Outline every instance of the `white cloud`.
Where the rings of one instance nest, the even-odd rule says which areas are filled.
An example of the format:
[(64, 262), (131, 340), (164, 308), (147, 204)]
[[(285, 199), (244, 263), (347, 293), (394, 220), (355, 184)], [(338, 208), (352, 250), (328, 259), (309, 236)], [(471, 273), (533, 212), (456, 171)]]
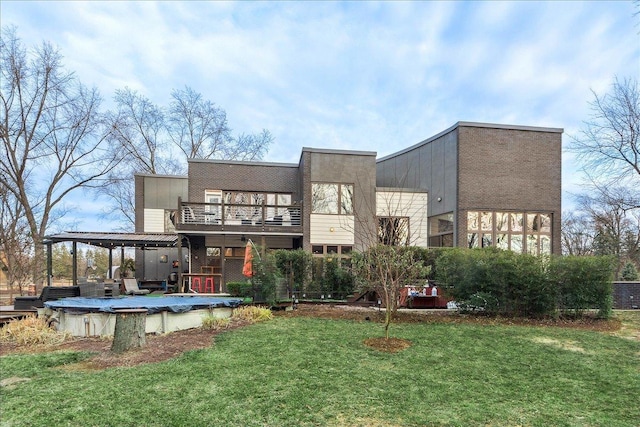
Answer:
[[(301, 147), (308, 146), (372, 150), (384, 155), (416, 143), (460, 121), (481, 121), (565, 128), (566, 135), (575, 134), (589, 114), (590, 88), (601, 94), (608, 90), (614, 76), (639, 76), (640, 44), (632, 2), (184, 2), (1, 2), (2, 25), (15, 24), (26, 43), (32, 45), (46, 39), (60, 46), (68, 68), (75, 71), (85, 84), (97, 86), (108, 101), (116, 89), (130, 86), (160, 104), (167, 104), (172, 89), (189, 85), (226, 110), (230, 124), (236, 132), (257, 132), (266, 127), (277, 139), (266, 160), (298, 162)], [(565, 188), (576, 188), (578, 180), (572, 159), (565, 155), (569, 173), (563, 173)]]

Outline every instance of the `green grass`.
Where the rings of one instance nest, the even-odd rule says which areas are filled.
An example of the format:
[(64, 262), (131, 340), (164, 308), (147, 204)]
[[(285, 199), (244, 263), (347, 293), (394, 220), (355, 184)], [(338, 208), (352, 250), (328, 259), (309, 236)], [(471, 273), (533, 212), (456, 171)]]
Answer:
[(392, 336), (412, 340), (411, 348), (395, 354), (380, 353), (361, 344), (367, 338), (382, 335), (381, 324), (305, 318), (279, 318), (219, 335), (211, 348), (191, 352), (165, 363), (89, 372), (54, 367), (82, 360), (83, 354), (12, 355), (0, 358), (0, 378), (30, 378), (0, 389), (0, 425), (5, 426), (184, 426), (516, 426), (638, 426), (640, 419), (640, 344), (636, 341), (601, 333), (555, 328), (453, 324), (409, 324), (392, 326)]

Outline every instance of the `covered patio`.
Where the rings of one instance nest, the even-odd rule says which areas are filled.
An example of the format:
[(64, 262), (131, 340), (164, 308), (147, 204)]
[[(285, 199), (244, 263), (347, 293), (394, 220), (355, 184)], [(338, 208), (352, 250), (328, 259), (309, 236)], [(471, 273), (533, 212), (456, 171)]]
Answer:
[(150, 248), (180, 248), (183, 246), (179, 242), (179, 236), (175, 234), (155, 233), (117, 233), (109, 232), (105, 233), (89, 232), (64, 232), (58, 234), (47, 236), (44, 242), (47, 248), (47, 285), (51, 287), (53, 278), (52, 255), (52, 245), (58, 243), (66, 243), (71, 242), (72, 246), (72, 286), (78, 286), (77, 261), (77, 244), (85, 244), (109, 249), (107, 278), (113, 279), (113, 250), (120, 249), (121, 253), (121, 259), (125, 259), (124, 254), (125, 248), (137, 248), (141, 249)]

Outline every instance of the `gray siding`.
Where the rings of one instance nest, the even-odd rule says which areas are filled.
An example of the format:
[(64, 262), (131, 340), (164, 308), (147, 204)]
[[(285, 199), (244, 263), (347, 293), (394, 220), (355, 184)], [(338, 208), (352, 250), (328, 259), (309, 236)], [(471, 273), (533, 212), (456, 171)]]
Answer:
[(457, 129), (454, 129), (435, 138), (416, 145), (414, 149), (379, 160), (377, 164), (377, 175), (376, 186), (381, 187), (416, 188), (426, 190), (429, 194), (427, 210), (429, 216), (455, 211), (456, 206), (457, 186)]
[(311, 213), (311, 182), (337, 183), (348, 183), (354, 185), (354, 210), (355, 214), (354, 233), (355, 240), (354, 245), (356, 249), (363, 249), (371, 239), (375, 237), (375, 195), (376, 169), (375, 164), (376, 152), (363, 152), (332, 150), (323, 150), (304, 148), (302, 153), (301, 166), (303, 173), (303, 200), (305, 224), (304, 250), (311, 250), (311, 243), (325, 243), (308, 241), (310, 232), (308, 219)]

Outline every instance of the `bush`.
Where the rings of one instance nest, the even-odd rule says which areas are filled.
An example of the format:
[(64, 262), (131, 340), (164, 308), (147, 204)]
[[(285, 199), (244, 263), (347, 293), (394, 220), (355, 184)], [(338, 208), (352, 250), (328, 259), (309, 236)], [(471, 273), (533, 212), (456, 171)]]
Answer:
[(276, 261), (276, 265), (281, 275), (286, 279), (288, 289), (291, 293), (305, 289), (306, 285), (311, 282), (311, 275), (312, 255), (308, 252), (302, 249), (290, 250), (280, 249), (274, 251), (274, 256)]
[(457, 248), (441, 252), (436, 261), (437, 279), (440, 284), (458, 303), (462, 307), (475, 307), (490, 314), (526, 316), (539, 316), (552, 313), (554, 309), (554, 296), (546, 276), (542, 258), (492, 248), (476, 249), (467, 249)]
[(248, 282), (229, 282), (226, 284), (227, 290), (231, 296), (238, 297), (253, 297), (253, 287), (252, 283), (247, 281)]
[(254, 254), (253, 263), (253, 267), (254, 275), (252, 281), (253, 285), (254, 301), (259, 301), (274, 305), (276, 300), (276, 286), (279, 279), (281, 279), (281, 275), (276, 265), (276, 260), (273, 251), (268, 251), (261, 256)]
[(203, 329), (214, 329), (212, 330), (224, 329), (228, 327), (230, 323), (230, 318), (222, 318), (212, 315), (208, 315), (203, 318), (202, 325)]
[(598, 309), (598, 316), (608, 318), (611, 314), (613, 298), (612, 280), (615, 270), (615, 261), (613, 257), (595, 256), (566, 256), (564, 257), (554, 257), (551, 261), (549, 268), (549, 274), (552, 282), (555, 286), (556, 292), (557, 307), (563, 313), (570, 313), (577, 316), (582, 315), (586, 309)]
[(462, 309), (479, 310), (492, 314), (538, 317), (559, 312), (581, 315), (588, 309), (598, 309), (601, 317), (610, 317), (613, 302), (611, 281), (615, 266), (613, 258), (607, 257), (553, 257), (549, 262), (547, 258), (499, 250), (495, 248), (471, 249), (456, 248), (440, 252), (440, 256), (436, 259), (437, 279)]
[(253, 323), (264, 321), (272, 319), (272, 313), (270, 309), (264, 307), (247, 305), (248, 306), (241, 306), (234, 309), (231, 317), (234, 319), (247, 321)]

